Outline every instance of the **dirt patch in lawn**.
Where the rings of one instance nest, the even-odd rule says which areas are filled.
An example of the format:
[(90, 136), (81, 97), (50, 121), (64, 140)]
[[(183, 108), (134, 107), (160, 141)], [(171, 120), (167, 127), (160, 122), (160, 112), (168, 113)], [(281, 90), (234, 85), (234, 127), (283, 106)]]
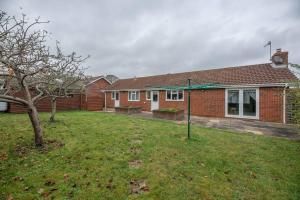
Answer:
[(141, 148), (139, 147), (131, 147), (130, 150), (130, 152), (136, 154), (141, 152)]
[(144, 192), (148, 192), (149, 190), (149, 188), (145, 180), (134, 180), (134, 179), (130, 181), (131, 194), (139, 194)]
[(64, 146), (64, 143), (61, 142), (57, 140), (53, 139), (48, 139), (50, 140), (44, 140), (44, 145), (42, 148), (38, 148), (33, 145), (19, 144), (16, 145), (13, 151), (15, 155), (20, 156), (18, 157), (23, 157), (27, 155), (29, 153), (36, 149), (43, 153), (46, 153), (52, 150), (60, 148)]
[(48, 139), (50, 140), (45, 140), (44, 143), (43, 151), (48, 151), (60, 148), (64, 146), (64, 145), (65, 144), (60, 141), (53, 139)]
[(133, 160), (128, 162), (129, 166), (129, 168), (133, 168), (138, 169), (141, 167), (142, 163), (142, 161), (140, 160)]
[(14, 154), (20, 157), (22, 157), (28, 154), (33, 148), (29, 146), (26, 146), (20, 145), (19, 144), (15, 146), (14, 150)]
[(133, 144), (141, 144), (142, 142), (143, 141), (139, 139), (135, 139), (130, 142)]

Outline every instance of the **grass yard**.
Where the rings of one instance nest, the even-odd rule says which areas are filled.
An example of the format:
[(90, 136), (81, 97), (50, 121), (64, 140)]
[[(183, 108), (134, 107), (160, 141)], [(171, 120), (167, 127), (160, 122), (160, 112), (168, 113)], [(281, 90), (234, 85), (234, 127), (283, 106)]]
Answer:
[(300, 199), (300, 142), (285, 139), (234, 133), (210, 128), (192, 127), (192, 140), (186, 141), (186, 126), (166, 121), (144, 119), (122, 115), (80, 111), (76, 112), (62, 112), (57, 115), (59, 122), (52, 124), (47, 122), (49, 113), (41, 113), (45, 139), (55, 139), (65, 144), (63, 146), (52, 144), (52, 150), (42, 151), (33, 148), (33, 135), (28, 116), (24, 114), (0, 114), (0, 199), (5, 199), (10, 196), (14, 199), (118, 199), (252, 199)]

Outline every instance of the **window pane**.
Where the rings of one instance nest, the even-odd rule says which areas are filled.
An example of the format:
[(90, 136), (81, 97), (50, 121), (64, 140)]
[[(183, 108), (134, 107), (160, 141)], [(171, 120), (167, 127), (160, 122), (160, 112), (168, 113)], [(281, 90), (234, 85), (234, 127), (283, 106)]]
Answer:
[(128, 95), (128, 99), (131, 100), (131, 92), (129, 90)]
[(248, 116), (256, 116), (256, 90), (244, 90), (243, 93), (243, 115)]
[(146, 95), (146, 99), (149, 100), (151, 99), (151, 91), (147, 91)]
[(181, 100), (183, 99), (183, 91), (181, 90), (179, 91), (178, 92), (178, 99)]
[(136, 100), (136, 93), (134, 92), (132, 92), (132, 100)]
[(172, 91), (172, 100), (177, 100), (178, 96), (178, 92), (177, 94), (178, 91)]
[(119, 100), (119, 93), (117, 91), (115, 94), (115, 99), (118, 100)]
[(233, 115), (239, 115), (239, 90), (229, 90), (228, 93), (228, 114)]
[(158, 92), (157, 91), (153, 91), (153, 96), (152, 100), (153, 102), (157, 102), (158, 100)]
[(171, 91), (169, 89), (167, 92), (167, 99), (170, 100), (171, 98)]
[(140, 97), (139, 92), (140, 91), (137, 91), (136, 94), (136, 100), (139, 100), (139, 95)]

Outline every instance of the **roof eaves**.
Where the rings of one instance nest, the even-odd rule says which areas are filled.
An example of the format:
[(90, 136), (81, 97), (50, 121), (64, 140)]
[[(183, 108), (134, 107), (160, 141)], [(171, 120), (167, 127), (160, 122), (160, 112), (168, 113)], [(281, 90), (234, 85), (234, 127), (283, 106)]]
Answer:
[(111, 86), (112, 83), (107, 79), (103, 76), (100, 77), (90, 82), (83, 86), (85, 86), (85, 87), (98, 81), (99, 80), (103, 79), (106, 80)]

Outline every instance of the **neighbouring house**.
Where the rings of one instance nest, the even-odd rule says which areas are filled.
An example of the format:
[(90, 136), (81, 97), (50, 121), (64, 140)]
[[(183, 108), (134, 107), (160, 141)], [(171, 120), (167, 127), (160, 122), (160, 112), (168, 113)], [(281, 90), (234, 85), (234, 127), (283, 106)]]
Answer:
[[(109, 75), (107, 76), (90, 77), (86, 79), (88, 80), (78, 82), (76, 88), (82, 88), (77, 90), (70, 97), (64, 98), (57, 98), (57, 110), (81, 110), (98, 111), (103, 110), (104, 104), (104, 93), (101, 91), (119, 78), (113, 75)], [(14, 103), (0, 102), (0, 112), (23, 113), (27, 111), (26, 108), (20, 105)], [(46, 99), (40, 100), (37, 104), (37, 109), (43, 112), (47, 112), (51, 111), (51, 104), (49, 98), (44, 98)], [(0, 83), (0, 89), (4, 85)], [(21, 92), (18, 96), (22, 96)]]
[(98, 111), (103, 110), (103, 109), (105, 102), (104, 93), (105, 92), (101, 91), (119, 79), (116, 76), (112, 75), (107, 75), (106, 77), (102, 76), (96, 77), (91, 77), (87, 79), (88, 80), (84, 82), (84, 88), (82, 92), (81, 93), (81, 109), (87, 110), (90, 111)]
[(191, 85), (196, 86), (212, 85), (205, 89), (192, 89), (191, 94), (191, 114), (197, 116), (239, 118), (286, 123), (286, 100), (285, 93), (288, 88), (288, 83), (300, 80), (288, 69), (288, 52), (284, 52), (279, 49), (272, 57), (272, 62), (270, 63), (252, 65), (190, 72), (124, 79), (120, 79), (105, 89), (105, 108), (112, 108), (122, 106), (137, 106), (142, 107), (144, 111), (149, 111), (164, 108), (179, 108), (187, 111), (187, 89), (175, 89), (187, 85), (188, 79), (191, 79)]

